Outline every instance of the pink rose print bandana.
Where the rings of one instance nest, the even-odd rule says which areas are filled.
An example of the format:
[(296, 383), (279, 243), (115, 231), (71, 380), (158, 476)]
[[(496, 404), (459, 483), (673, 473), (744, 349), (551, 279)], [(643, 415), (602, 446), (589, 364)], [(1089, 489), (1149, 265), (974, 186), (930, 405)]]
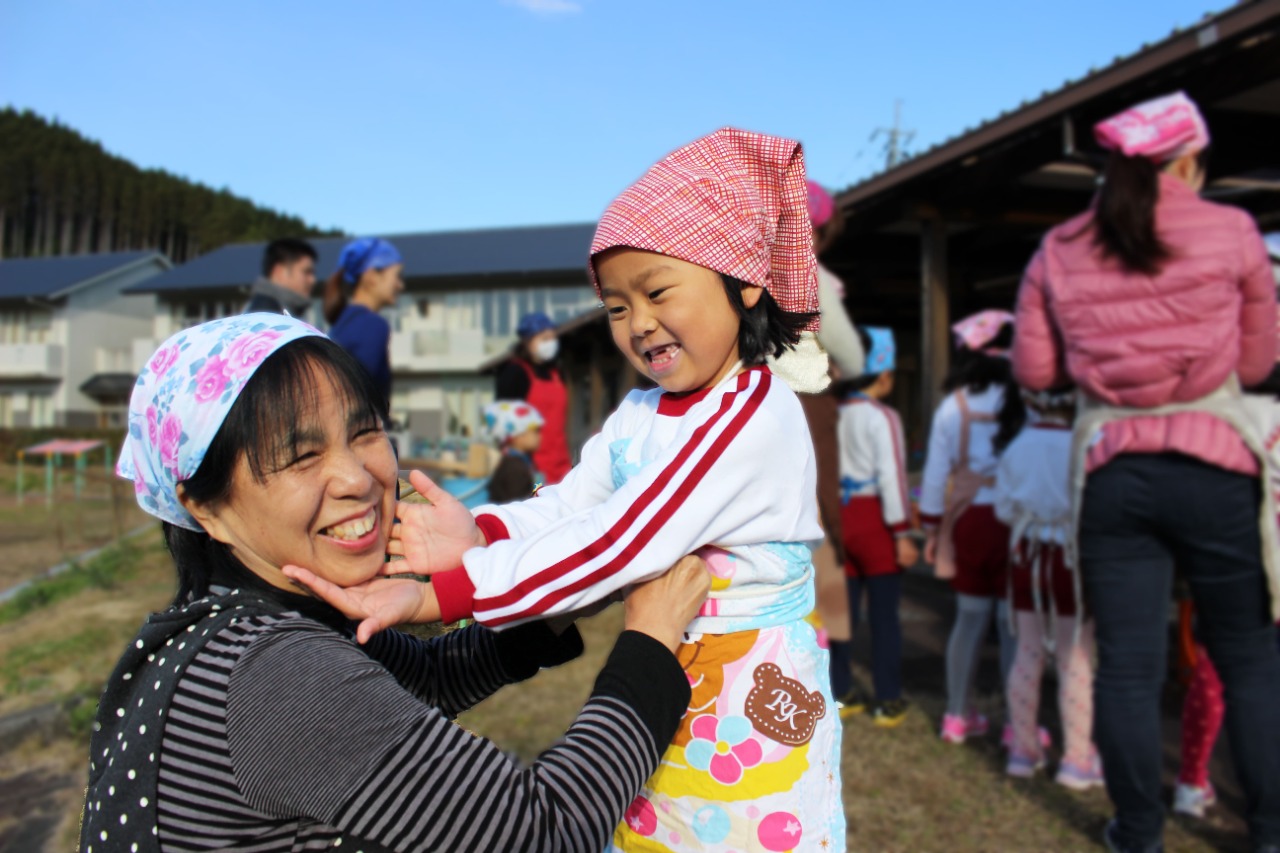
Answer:
[(147, 513), (195, 532), (202, 529), (177, 500), (176, 485), (194, 474), (236, 399), (263, 360), (286, 344), (306, 336), (321, 336), (320, 332), (306, 323), (290, 317), (265, 312), (217, 319), (177, 333), (164, 342), (139, 373), (129, 404), (128, 429), (116, 469), (118, 475), (133, 482), (138, 503)]

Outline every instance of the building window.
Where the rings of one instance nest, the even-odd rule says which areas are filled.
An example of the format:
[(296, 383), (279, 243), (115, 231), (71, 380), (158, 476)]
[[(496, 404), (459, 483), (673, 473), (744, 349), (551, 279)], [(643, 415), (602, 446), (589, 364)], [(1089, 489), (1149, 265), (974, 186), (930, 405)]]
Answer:
[(49, 427), (54, 426), (52, 393), (31, 393), (30, 401), (31, 427)]

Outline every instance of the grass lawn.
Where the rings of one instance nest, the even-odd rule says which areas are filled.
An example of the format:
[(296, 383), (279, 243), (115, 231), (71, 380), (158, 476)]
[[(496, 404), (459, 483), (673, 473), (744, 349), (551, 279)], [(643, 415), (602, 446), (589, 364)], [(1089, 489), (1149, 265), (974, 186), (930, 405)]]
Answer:
[[(77, 708), (54, 734), (32, 738), (0, 754), (0, 850), (38, 851), (41, 847), (14, 839), (41, 837), (47, 851), (73, 848), (86, 770), (87, 736), (93, 701), (76, 702), (79, 697), (95, 695), (146, 612), (165, 606), (174, 587), (172, 567), (157, 534), (148, 532), (121, 555), (105, 554), (74, 587), (21, 611), (0, 612), (0, 716), (41, 705), (62, 704)], [(901, 727), (882, 731), (860, 716), (844, 725), (843, 771), (851, 851), (1094, 851), (1110, 807), (1103, 792), (1075, 795), (1042, 778), (1029, 782), (1010, 781), (1002, 773), (1002, 754), (993, 738), (955, 748), (936, 738), (934, 723), (941, 711), (941, 662), (937, 693), (912, 692), (915, 708)], [(580, 624), (588, 649), (582, 659), (500, 692), (462, 717), (461, 724), (530, 762), (565, 730), (585, 699), (621, 625), (621, 608), (616, 606)], [(1168, 851), (1247, 850), (1236, 816), (1220, 813), (1201, 825), (1171, 820), (1165, 837)]]

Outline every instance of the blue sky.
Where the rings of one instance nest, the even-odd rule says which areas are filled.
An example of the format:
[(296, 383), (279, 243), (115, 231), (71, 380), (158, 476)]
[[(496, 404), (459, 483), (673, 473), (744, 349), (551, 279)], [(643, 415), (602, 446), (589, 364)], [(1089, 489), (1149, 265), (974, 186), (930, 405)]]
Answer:
[(157, 167), (351, 233), (379, 233), (590, 221), (657, 157), (726, 123), (803, 140), (811, 177), (837, 188), (853, 184), (883, 166), (882, 141), (868, 141), (875, 129), (892, 124), (895, 101), (902, 100), (902, 126), (915, 132), (912, 150), (925, 148), (1190, 24), (1227, 5), (1220, 0), (1017, 2), (994, 0), (871, 3), (856, 0), (377, 0), (364, 3), (119, 0), (0, 0), (0, 103), (53, 116), (143, 167)]

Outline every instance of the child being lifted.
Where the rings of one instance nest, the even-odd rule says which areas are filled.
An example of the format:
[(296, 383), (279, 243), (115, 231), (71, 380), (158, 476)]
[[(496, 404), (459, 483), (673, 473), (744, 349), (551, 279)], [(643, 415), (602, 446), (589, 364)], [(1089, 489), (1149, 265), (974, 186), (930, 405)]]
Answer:
[[(814, 453), (800, 402), (778, 375), (826, 376), (807, 334), (817, 324), (816, 276), (802, 151), (797, 142), (725, 128), (667, 155), (609, 206), (599, 224), (590, 252), (589, 274), (606, 307), (612, 339), (629, 362), (659, 387), (630, 393), (582, 450), (582, 461), (559, 483), (520, 503), (477, 509), (475, 519), (419, 472), (411, 481), (434, 505), (400, 505), (398, 533), (388, 548), (416, 572), (433, 574), (431, 585), (383, 579), (349, 590), (327, 587), (300, 570), (292, 573), (350, 614), (365, 617), (359, 635), (437, 610), (444, 622), (469, 617), (494, 628), (576, 611), (661, 572), (686, 553), (699, 552), (713, 574), (712, 594), (677, 653), (692, 688), (692, 700), (673, 743), (613, 838), (617, 850), (844, 849), (845, 823), (841, 799), (839, 726), (830, 692), (827, 657), (805, 617), (815, 606), (810, 544), (819, 540)], [(777, 375), (765, 363), (779, 357)]]

